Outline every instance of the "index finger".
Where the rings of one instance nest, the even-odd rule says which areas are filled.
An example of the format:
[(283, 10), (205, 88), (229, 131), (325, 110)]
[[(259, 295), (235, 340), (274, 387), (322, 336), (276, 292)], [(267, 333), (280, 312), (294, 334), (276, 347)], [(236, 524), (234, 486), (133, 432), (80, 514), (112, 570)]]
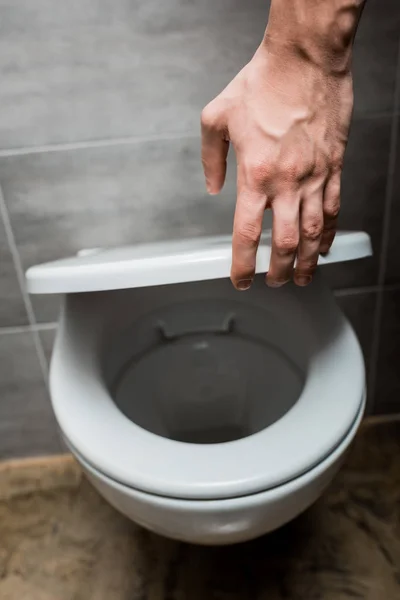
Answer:
[(217, 119), (222, 117), (216, 116), (207, 106), (203, 111), (201, 121), (201, 155), (207, 190), (212, 195), (219, 193), (224, 184), (226, 173), (226, 160), (229, 148), (229, 143), (223, 136), (221, 125)]

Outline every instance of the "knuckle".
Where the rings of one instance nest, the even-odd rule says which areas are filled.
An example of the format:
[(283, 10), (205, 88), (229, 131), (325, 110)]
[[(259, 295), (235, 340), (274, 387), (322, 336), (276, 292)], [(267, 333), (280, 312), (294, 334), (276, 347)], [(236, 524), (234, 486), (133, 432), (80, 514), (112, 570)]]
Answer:
[(341, 173), (343, 166), (343, 153), (341, 152), (334, 152), (330, 160), (330, 167), (332, 172), (336, 174)]
[(317, 257), (315, 260), (309, 259), (302, 259), (296, 270), (296, 273), (303, 275), (308, 275), (312, 274), (315, 270), (317, 265)]
[(246, 223), (238, 227), (235, 232), (238, 242), (242, 245), (248, 246), (252, 247), (257, 248), (259, 241), (261, 233), (260, 227), (258, 225), (250, 223)]
[(319, 220), (308, 223), (302, 227), (302, 231), (301, 233), (302, 237), (308, 241), (318, 241), (322, 235), (323, 227), (322, 223)]
[(278, 256), (285, 257), (290, 256), (296, 252), (298, 245), (298, 240), (296, 236), (292, 235), (287, 235), (281, 237), (276, 240), (276, 251)]
[(328, 169), (328, 166), (326, 157), (322, 155), (316, 157), (313, 170), (313, 175), (318, 177), (327, 173)]
[(313, 165), (309, 164), (305, 164), (303, 160), (299, 157), (294, 157), (296, 158), (285, 160), (287, 161), (282, 162), (280, 169), (280, 175), (282, 180), (286, 181), (290, 183), (299, 183), (312, 173), (313, 169)]
[(271, 171), (268, 160), (262, 160), (253, 162), (247, 166), (247, 170), (249, 174), (252, 183), (256, 185), (256, 187), (261, 187), (270, 179), (271, 175)]
[(338, 201), (340, 197), (340, 193), (341, 183), (340, 178), (335, 178), (329, 182), (326, 190), (330, 198), (334, 199), (334, 201)]
[(291, 163), (287, 165), (286, 164), (284, 172), (285, 178), (285, 179), (296, 182), (302, 179), (303, 178), (304, 170), (300, 168), (300, 165), (295, 163)]
[(204, 170), (209, 170), (210, 168), (210, 161), (204, 156), (201, 157), (201, 162)]
[(215, 107), (213, 103), (209, 103), (202, 111), (201, 116), (201, 125), (206, 129), (215, 129), (217, 126), (219, 118), (219, 114)]
[(321, 245), (324, 245), (328, 243), (332, 243), (333, 240), (336, 234), (336, 229), (332, 227), (324, 229), (323, 236), (322, 235)]
[(241, 262), (236, 261), (233, 267), (231, 275), (234, 280), (239, 281), (245, 279), (252, 279), (254, 275), (254, 264), (250, 262)]
[(325, 216), (331, 218), (331, 219), (335, 219), (339, 216), (340, 210), (340, 203), (339, 199), (329, 203), (328, 205), (324, 207), (324, 212)]
[(210, 174), (212, 173), (218, 176), (223, 170), (225, 163), (219, 160), (216, 156), (211, 153), (207, 157), (204, 153), (201, 158), (201, 161), (204, 171)]

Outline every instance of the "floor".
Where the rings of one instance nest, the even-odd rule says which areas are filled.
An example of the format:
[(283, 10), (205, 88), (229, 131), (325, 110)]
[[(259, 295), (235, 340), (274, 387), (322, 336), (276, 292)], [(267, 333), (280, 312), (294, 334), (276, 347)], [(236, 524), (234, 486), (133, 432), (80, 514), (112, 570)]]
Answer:
[(193, 547), (165, 540), (147, 532), (127, 521), (104, 503), (83, 477), (77, 464), (68, 455), (46, 459), (30, 459), (0, 464), (0, 600), (284, 600), (400, 600), (400, 419), (374, 419), (365, 422), (339, 475), (320, 501), (298, 519), (275, 533), (254, 542), (235, 547), (218, 549)]

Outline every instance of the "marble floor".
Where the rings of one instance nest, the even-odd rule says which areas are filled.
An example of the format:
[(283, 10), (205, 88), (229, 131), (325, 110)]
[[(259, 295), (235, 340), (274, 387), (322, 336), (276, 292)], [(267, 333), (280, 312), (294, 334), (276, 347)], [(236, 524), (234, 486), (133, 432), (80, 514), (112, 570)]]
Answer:
[(0, 600), (7, 600), (355, 600), (400, 600), (400, 419), (375, 419), (364, 423), (341, 471), (323, 497), (310, 509), (296, 520), (273, 534), (250, 543), (228, 548), (204, 548), (185, 545), (160, 538), (137, 527), (119, 515), (102, 500), (82, 476), (79, 468), (70, 456), (0, 463)]

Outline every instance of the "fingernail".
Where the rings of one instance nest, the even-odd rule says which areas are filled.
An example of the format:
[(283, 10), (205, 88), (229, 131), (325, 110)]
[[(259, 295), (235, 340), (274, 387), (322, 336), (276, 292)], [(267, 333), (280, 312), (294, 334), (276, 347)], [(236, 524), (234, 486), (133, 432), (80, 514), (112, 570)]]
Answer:
[(289, 280), (288, 279), (284, 280), (271, 280), (266, 277), (265, 282), (267, 286), (273, 288), (277, 288), (281, 287), (287, 283), (288, 283)]
[(213, 196), (218, 194), (218, 191), (216, 191), (212, 184), (209, 180), (206, 180), (206, 189), (208, 194)]
[(237, 289), (241, 290), (239, 291), (244, 291), (250, 288), (252, 281), (251, 279), (243, 279), (245, 280), (240, 280), (237, 284)]
[(286, 283), (288, 282), (284, 281), (286, 282), (271, 281), (267, 280), (266, 281), (267, 286), (273, 288), (277, 288), (281, 287)]
[(312, 277), (310, 276), (299, 276), (295, 278), (295, 283), (300, 286), (306, 286), (311, 283)]

